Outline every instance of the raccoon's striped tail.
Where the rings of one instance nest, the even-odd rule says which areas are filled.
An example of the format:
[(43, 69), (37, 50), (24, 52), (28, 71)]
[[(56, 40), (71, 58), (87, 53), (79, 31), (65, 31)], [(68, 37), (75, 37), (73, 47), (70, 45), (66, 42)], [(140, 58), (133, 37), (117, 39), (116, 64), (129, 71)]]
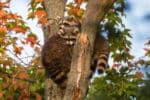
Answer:
[(103, 73), (106, 69), (107, 68), (109, 67), (108, 62), (108, 54), (101, 54), (97, 60), (96, 65), (96, 70), (97, 70), (99, 74)]
[(99, 74), (105, 73), (104, 72), (108, 67), (109, 69), (108, 60), (108, 54), (107, 53), (105, 54), (104, 52), (103, 54), (99, 54), (99, 56), (93, 59), (91, 66), (91, 72), (89, 78), (92, 78), (93, 75), (96, 70), (98, 73)]

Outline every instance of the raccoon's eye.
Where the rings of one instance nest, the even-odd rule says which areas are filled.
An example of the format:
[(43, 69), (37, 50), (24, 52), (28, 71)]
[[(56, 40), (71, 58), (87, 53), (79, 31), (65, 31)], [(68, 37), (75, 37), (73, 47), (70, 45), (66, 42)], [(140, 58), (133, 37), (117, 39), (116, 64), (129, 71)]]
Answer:
[(71, 25), (68, 23), (63, 23), (63, 25), (67, 26)]

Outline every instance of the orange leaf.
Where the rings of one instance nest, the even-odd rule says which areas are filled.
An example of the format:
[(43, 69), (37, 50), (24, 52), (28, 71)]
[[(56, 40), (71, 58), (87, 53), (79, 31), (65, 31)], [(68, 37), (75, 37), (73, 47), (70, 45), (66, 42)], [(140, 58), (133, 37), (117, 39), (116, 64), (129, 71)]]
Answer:
[(68, 10), (68, 14), (71, 15), (76, 15), (79, 9), (78, 7), (72, 7)]
[(40, 18), (46, 16), (46, 14), (45, 10), (37, 10), (34, 15), (38, 18)]
[(29, 77), (27, 73), (22, 71), (23, 72), (19, 72), (18, 75), (18, 77), (21, 79), (27, 79)]
[(38, 43), (36, 38), (32, 36), (30, 36), (26, 38), (26, 43), (28, 44), (29, 42), (31, 46), (33, 46)]
[(3, 3), (0, 2), (0, 8), (4, 7), (3, 6)]
[(15, 28), (11, 29), (17, 33), (25, 33), (25, 30), (19, 27), (13, 27)]
[(21, 54), (23, 49), (23, 47), (16, 47), (15, 45), (14, 50), (14, 52), (17, 54)]
[(22, 17), (16, 14), (12, 14), (13, 19), (17, 19)]
[(6, 28), (1, 26), (0, 29), (0, 33), (6, 33), (7, 29)]
[(38, 23), (43, 25), (46, 24), (47, 20), (46, 18), (40, 18), (38, 22)]
[(44, 0), (34, 0), (35, 3), (39, 3), (43, 1)]
[(4, 37), (0, 37), (0, 43), (1, 43), (5, 42), (5, 38)]
[(4, 97), (3, 96), (3, 92), (1, 90), (0, 92), (0, 98)]
[(6, 13), (5, 11), (1, 10), (0, 13), (0, 19), (3, 18), (5, 18), (7, 14)]
[(36, 94), (35, 92), (36, 100), (42, 100), (41, 94), (40, 96), (37, 92)]
[(7, 17), (7, 19), (13, 19), (11, 14), (8, 14)]
[(80, 17), (84, 14), (84, 10), (81, 9), (77, 11), (77, 16)]

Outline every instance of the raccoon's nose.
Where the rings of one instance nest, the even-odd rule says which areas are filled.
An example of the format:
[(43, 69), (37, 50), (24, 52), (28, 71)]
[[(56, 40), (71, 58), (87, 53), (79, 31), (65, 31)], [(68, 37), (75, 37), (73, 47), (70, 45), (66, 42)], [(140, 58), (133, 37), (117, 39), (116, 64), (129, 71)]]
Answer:
[(65, 27), (66, 26), (62, 25), (58, 28), (60, 29), (64, 29)]

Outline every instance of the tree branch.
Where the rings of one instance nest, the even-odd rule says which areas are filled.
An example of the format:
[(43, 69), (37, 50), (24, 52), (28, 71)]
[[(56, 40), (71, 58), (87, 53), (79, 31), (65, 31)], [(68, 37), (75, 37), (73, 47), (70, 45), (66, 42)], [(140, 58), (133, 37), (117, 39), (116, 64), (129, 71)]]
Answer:
[(3, 75), (5, 75), (9, 78), (13, 78), (19, 80), (26, 81), (32, 83), (36, 82), (35, 81), (30, 79), (25, 79), (17, 77), (14, 77), (13, 74), (8, 73), (4, 71), (0, 70), (0, 73)]

